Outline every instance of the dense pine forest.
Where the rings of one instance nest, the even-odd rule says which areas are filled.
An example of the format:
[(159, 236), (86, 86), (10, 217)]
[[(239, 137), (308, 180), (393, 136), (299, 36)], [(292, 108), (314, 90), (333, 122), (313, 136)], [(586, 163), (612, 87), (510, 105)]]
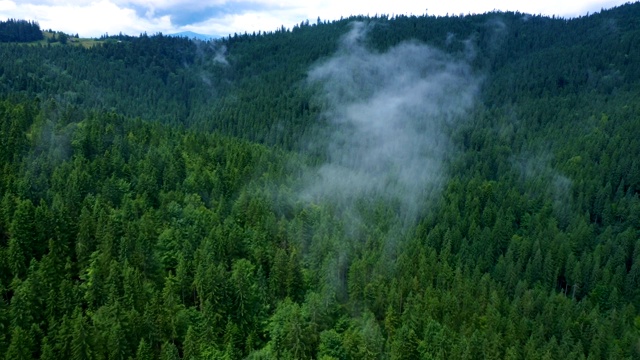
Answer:
[[(207, 42), (154, 34), (105, 36), (89, 48), (73, 42), (46, 43), (13, 37), (0, 45), (0, 353), (6, 359), (499, 359), (640, 359), (640, 136), (640, 2), (573, 19), (505, 12), (455, 16), (357, 16), (334, 21), (306, 21), (290, 29), (235, 35)], [(10, 30), (38, 27), (35, 23), (12, 20)]]
[(9, 19), (6, 21), (0, 21), (0, 42), (33, 42), (31, 41), (43, 40), (44, 36), (37, 22), (32, 22), (23, 20)]

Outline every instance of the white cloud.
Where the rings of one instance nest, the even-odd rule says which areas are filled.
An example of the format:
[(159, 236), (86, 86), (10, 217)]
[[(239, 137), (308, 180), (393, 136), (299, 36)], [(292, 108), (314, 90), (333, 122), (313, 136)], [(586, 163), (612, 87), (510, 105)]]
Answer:
[(561, 2), (548, 0), (536, 1), (519, 1), (497, 0), (490, 2), (483, 2), (459, 1), (439, 2), (434, 2), (428, 6), (429, 14), (441, 15), (449, 13), (450, 15), (483, 13), (489, 11), (495, 10), (510, 11), (518, 11), (532, 14), (555, 15), (566, 17), (573, 17), (584, 15), (588, 12), (598, 11), (602, 8), (608, 8), (626, 3), (628, 1), (594, 0), (570, 1)]
[(241, 34), (245, 32), (249, 33), (261, 31), (271, 31), (283, 25), (283, 18), (276, 13), (254, 12), (248, 12), (241, 14), (231, 14), (220, 18), (210, 19), (200, 23), (184, 27), (189, 30), (200, 33), (209, 34), (209, 33), (223, 35), (237, 33)]
[[(12, 9), (12, 15), (4, 17), (21, 18), (38, 21), (41, 28), (72, 33), (79, 33), (83, 36), (91, 36), (96, 37), (106, 33), (115, 34), (121, 32), (136, 35), (146, 31), (152, 33), (173, 28), (168, 16), (158, 17), (148, 19), (139, 17), (132, 8), (120, 7), (107, 0), (100, 1), (77, 1), (64, 3), (49, 1), (41, 1), (37, 3), (22, 4)], [(0, 9), (4, 4), (0, 2)]]
[(14, 1), (2, 0), (0, 2), (0, 12), (12, 11), (16, 9), (18, 7), (17, 6)]
[[(627, 1), (591, 0), (560, 2), (544, 0), (534, 2), (497, 0), (480, 2), (467, 0), (434, 1), (420, 2), (413, 0), (368, 0), (311, 0), (305, 1), (291, 0), (67, 0), (0, 0), (0, 20), (15, 18), (39, 21), (41, 27), (89, 36), (99, 36), (105, 33), (123, 33), (135, 35), (145, 31), (149, 33), (161, 32), (166, 33), (184, 30), (190, 30), (219, 35), (257, 31), (272, 31), (283, 25), (289, 28), (307, 19), (312, 22), (319, 17), (324, 20), (333, 20), (359, 14), (386, 14), (390, 15), (407, 14), (421, 15), (425, 13), (437, 15), (479, 13), (494, 10), (516, 10), (528, 13), (572, 17), (622, 4)], [(177, 21), (178, 16), (187, 14), (181, 21)], [(192, 17), (197, 20), (189, 21)]]

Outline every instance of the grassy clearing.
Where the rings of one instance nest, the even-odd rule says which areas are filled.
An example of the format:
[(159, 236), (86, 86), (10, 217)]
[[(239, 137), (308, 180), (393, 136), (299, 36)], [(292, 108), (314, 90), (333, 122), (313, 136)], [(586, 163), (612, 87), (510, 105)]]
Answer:
[[(71, 36), (67, 35), (67, 40), (66, 45), (82, 46), (86, 48), (90, 48), (96, 45), (104, 42), (104, 40), (99, 40), (92, 38), (78, 38)], [(30, 44), (35, 45), (46, 45), (59, 46), (63, 44), (57, 40), (59, 33), (46, 31), (43, 31), (44, 40), (42, 40), (30, 43)]]

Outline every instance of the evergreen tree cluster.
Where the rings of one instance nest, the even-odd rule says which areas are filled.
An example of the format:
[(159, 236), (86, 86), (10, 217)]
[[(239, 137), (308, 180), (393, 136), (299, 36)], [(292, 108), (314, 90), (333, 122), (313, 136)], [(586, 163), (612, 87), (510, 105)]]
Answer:
[(13, 19), (9, 19), (6, 21), (0, 21), (0, 42), (29, 42), (41, 40), (43, 39), (43, 35), (38, 23), (34, 21), (19, 20)]
[[(353, 17), (332, 22), (310, 22), (268, 33), (239, 34), (209, 43), (155, 35), (105, 37), (103, 44), (90, 49), (68, 46), (0, 44), (0, 356), (4, 359), (557, 359), (634, 359), (640, 357), (640, 166), (634, 154), (640, 154), (640, 52), (638, 48), (640, 4), (636, 3), (571, 20), (515, 13), (493, 13), (452, 17), (398, 16)], [(322, 143), (332, 123), (326, 120), (327, 106), (316, 85), (306, 81), (310, 69), (332, 57), (355, 20), (367, 24), (366, 48), (381, 53), (405, 41), (426, 43), (456, 58), (470, 59), (472, 69), (483, 77), (476, 102), (464, 119), (442, 129), (452, 144), (444, 162), (446, 180), (437, 198), (422, 201), (420, 212), (408, 222), (398, 204), (381, 195), (356, 198), (347, 205), (327, 198), (308, 199), (305, 183), (328, 158)]]

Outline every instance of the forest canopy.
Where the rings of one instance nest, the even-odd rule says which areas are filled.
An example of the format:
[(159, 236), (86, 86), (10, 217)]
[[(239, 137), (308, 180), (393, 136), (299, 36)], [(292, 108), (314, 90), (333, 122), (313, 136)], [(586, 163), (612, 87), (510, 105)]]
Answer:
[(29, 42), (42, 40), (44, 37), (38, 23), (33, 21), (10, 19), (6, 20), (8, 21), (0, 21), (0, 42)]
[(0, 353), (6, 359), (559, 359), (640, 358), (640, 216), (640, 102), (640, 4), (636, 2), (572, 20), (508, 12), (461, 16), (359, 16), (257, 34), (240, 34), (205, 42), (154, 34), (106, 36), (90, 48), (68, 44), (0, 44)]

